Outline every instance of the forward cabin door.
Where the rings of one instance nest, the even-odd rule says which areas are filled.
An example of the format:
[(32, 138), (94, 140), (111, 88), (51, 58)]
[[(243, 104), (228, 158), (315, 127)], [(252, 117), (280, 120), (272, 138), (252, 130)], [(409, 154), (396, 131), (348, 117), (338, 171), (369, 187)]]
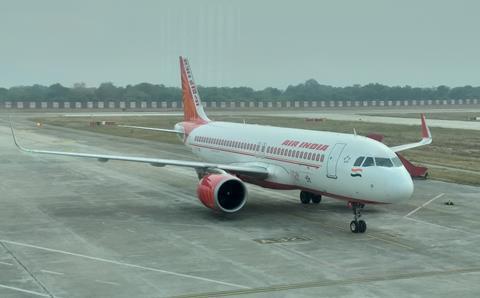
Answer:
[(328, 178), (337, 179), (337, 167), (340, 156), (344, 149), (346, 145), (347, 144), (341, 143), (340, 143), (335, 144), (335, 145), (330, 152), (327, 162), (327, 176)]

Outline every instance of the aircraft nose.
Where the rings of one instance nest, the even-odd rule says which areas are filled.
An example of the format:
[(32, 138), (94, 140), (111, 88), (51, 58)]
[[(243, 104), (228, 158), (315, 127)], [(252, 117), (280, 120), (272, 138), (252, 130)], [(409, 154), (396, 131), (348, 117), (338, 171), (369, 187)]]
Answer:
[(390, 187), (393, 201), (401, 201), (409, 199), (412, 195), (414, 190), (414, 187), (413, 182), (410, 175), (405, 170), (405, 173), (403, 173), (396, 178), (398, 179), (393, 179), (390, 183)]

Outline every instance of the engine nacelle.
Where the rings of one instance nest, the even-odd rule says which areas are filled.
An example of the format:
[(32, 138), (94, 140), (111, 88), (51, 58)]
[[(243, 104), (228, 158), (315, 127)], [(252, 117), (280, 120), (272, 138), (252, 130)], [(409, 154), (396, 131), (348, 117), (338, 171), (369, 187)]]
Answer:
[(245, 205), (247, 198), (247, 189), (244, 183), (236, 177), (228, 174), (210, 174), (203, 177), (200, 181), (197, 190), (198, 199), (208, 208), (221, 211), (227, 213), (233, 213), (238, 211)]

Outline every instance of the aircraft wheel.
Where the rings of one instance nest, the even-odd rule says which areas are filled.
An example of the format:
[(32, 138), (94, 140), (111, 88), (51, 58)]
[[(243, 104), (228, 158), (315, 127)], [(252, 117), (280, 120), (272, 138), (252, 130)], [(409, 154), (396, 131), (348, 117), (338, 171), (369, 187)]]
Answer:
[(351, 221), (350, 225), (350, 229), (352, 233), (358, 233), (359, 231), (359, 226), (358, 222), (354, 221)]
[(300, 193), (300, 200), (302, 204), (309, 204), (311, 200), (312, 199), (310, 194), (308, 192), (302, 191)]
[(358, 223), (359, 229), (359, 233), (364, 233), (366, 231), (367, 227), (366, 222), (362, 220), (359, 220)]
[(313, 195), (312, 197), (312, 201), (314, 204), (318, 204), (320, 203), (322, 199), (321, 195)]

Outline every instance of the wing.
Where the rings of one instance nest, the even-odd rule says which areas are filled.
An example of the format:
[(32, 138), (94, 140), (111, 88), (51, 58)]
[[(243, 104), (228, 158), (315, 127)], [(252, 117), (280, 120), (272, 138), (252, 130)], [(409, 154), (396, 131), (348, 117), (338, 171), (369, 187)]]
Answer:
[(425, 114), (421, 114), (421, 123), (422, 137), (421, 141), (414, 143), (407, 144), (391, 147), (391, 149), (395, 152), (397, 152), (422, 146), (429, 145), (432, 141), (432, 136), (429, 129), (427, 125), (426, 126)]
[(73, 157), (79, 157), (96, 159), (101, 162), (106, 162), (110, 160), (114, 160), (134, 162), (147, 163), (153, 166), (161, 167), (166, 166), (173, 166), (193, 168), (195, 169), (207, 171), (223, 170), (235, 174), (236, 173), (259, 178), (263, 179), (268, 177), (269, 175), (267, 168), (253, 165), (231, 164), (218, 164), (193, 161), (177, 160), (140, 157), (113, 155), (100, 154), (82, 153), (44, 150), (30, 149), (20, 145), (17, 139), (12, 124), (11, 127), (12, 135), (15, 144), (21, 151), (31, 153), (51, 155), (57, 155)]
[(131, 128), (145, 130), (149, 130), (162, 132), (175, 133), (180, 134), (184, 134), (184, 132), (179, 130), (166, 129), (147, 127), (138, 126), (122, 125), (118, 125), (118, 127)]

